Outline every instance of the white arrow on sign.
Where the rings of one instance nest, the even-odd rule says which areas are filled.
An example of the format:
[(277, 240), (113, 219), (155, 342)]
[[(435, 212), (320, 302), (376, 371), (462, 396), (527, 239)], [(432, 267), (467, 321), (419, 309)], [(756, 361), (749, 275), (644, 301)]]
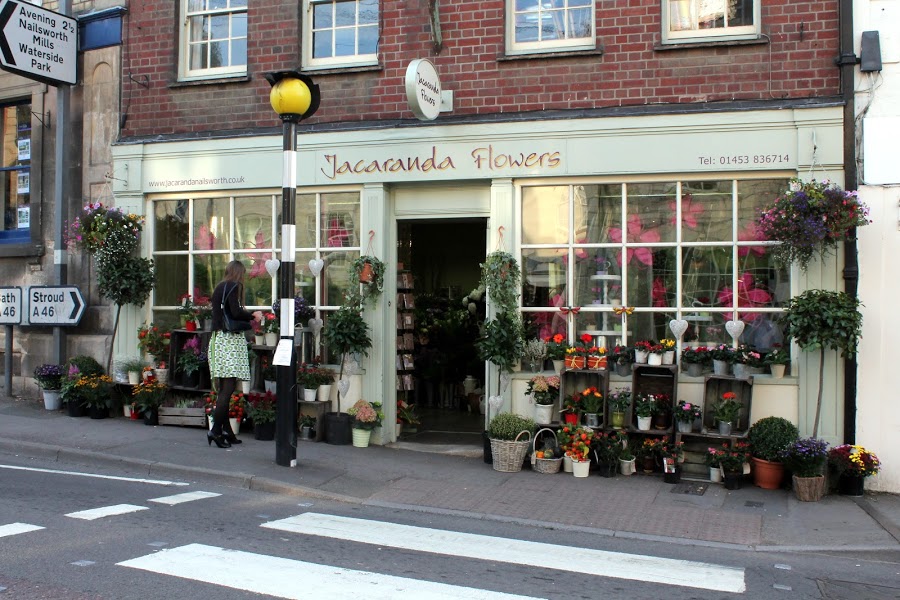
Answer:
[(72, 286), (37, 286), (29, 288), (28, 299), (28, 320), (31, 325), (77, 325), (80, 321), (85, 310), (85, 303), (79, 288)]
[(27, 3), (15, 0), (1, 0), (0, 5), (0, 65), (7, 70), (13, 71), (28, 78), (54, 85), (76, 83), (77, 33), (77, 22), (74, 18)]
[(0, 286), (0, 324), (8, 325), (15, 324), (20, 324), (22, 320), (22, 291), (20, 287)]

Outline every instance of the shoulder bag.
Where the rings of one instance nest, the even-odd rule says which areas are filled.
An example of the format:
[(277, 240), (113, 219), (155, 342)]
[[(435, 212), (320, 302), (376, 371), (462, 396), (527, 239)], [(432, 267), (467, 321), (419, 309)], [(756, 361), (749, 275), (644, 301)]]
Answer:
[(227, 304), (228, 295), (238, 286), (237, 285), (227, 290), (224, 295), (220, 306), (222, 310), (223, 318), (224, 331), (229, 332), (241, 332), (252, 329), (249, 321), (237, 320), (229, 316), (229, 312)]

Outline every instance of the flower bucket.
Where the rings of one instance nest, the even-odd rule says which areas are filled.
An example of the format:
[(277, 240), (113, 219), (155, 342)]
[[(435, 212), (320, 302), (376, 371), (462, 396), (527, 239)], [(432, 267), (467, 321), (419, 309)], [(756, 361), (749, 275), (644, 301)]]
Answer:
[(169, 369), (156, 368), (155, 372), (158, 382), (162, 384), (167, 384), (169, 377)]
[(254, 338), (255, 345), (265, 345), (265, 335), (263, 334), (256, 334), (255, 333)]
[(647, 364), (649, 359), (649, 352), (642, 350), (635, 350), (635, 362), (638, 364)]
[(864, 486), (865, 478), (857, 475), (850, 475), (846, 473), (839, 476), (838, 487), (839, 494), (841, 495), (853, 497), (860, 497), (864, 495)]
[(554, 407), (553, 405), (545, 405), (535, 404), (534, 408), (535, 422), (539, 424), (548, 424), (552, 422), (552, 418)]
[(687, 375), (693, 377), (701, 377), (703, 374), (703, 365), (699, 363), (688, 363), (687, 366)]
[(564, 413), (564, 422), (567, 424), (578, 424), (578, 415), (574, 413)]
[(607, 357), (601, 356), (592, 355), (592, 356), (587, 357), (587, 368), (595, 370), (603, 369), (607, 369)]
[(562, 371), (565, 365), (565, 361), (563, 360), (552, 360), (554, 370), (556, 374), (560, 374)]
[(618, 362), (615, 366), (616, 374), (623, 377), (627, 377), (631, 375), (631, 363), (618, 364)]
[(563, 458), (563, 471), (567, 473), (573, 473), (573, 461), (570, 456), (566, 455)]
[(264, 337), (265, 337), (265, 345), (270, 346), (277, 346), (279, 337), (278, 333), (266, 333)]
[(652, 417), (637, 417), (637, 427), (639, 430), (646, 431), (650, 430), (651, 428)]
[(235, 435), (239, 435), (241, 420), (237, 418), (233, 418), (229, 417), (229, 421), (231, 428)]
[(588, 477), (590, 469), (590, 460), (576, 461), (572, 460), (572, 472), (574, 476), (578, 478), (584, 478)]
[(572, 354), (565, 357), (565, 364), (566, 368), (573, 369), (584, 369), (586, 362), (584, 356), (580, 356)]
[(304, 401), (309, 402), (315, 402), (317, 397), (317, 389), (309, 389), (307, 388), (303, 390), (303, 397)]
[(625, 412), (612, 412), (610, 420), (612, 428), (624, 428), (625, 422)]
[(742, 472), (725, 472), (723, 477), (724, 485), (725, 489), (730, 490), (734, 490), (741, 489), (742, 485), (742, 480), (743, 476)]
[(663, 353), (662, 356), (662, 365), (670, 365), (674, 364), (674, 355), (675, 355), (674, 351), (670, 350)]
[(352, 428), (352, 445), (355, 447), (364, 448), (369, 446), (371, 435), (371, 430), (366, 429)]
[(276, 392), (276, 388), (277, 386), (275, 381), (271, 380), (264, 380), (264, 391), (266, 392), (270, 392), (274, 393)]
[(129, 385), (138, 385), (140, 382), (140, 373), (136, 371), (130, 371), (127, 373), (128, 381)]
[(744, 379), (748, 378), (750, 374), (748, 368), (745, 364), (739, 363), (733, 364), (733, 370), (735, 378), (739, 378)]
[(650, 353), (648, 357), (647, 364), (651, 366), (661, 366), (663, 363), (663, 358), (662, 354), (654, 353)]
[(197, 322), (192, 320), (189, 320), (185, 322), (185, 329), (188, 331), (196, 331), (198, 327), (197, 326)]
[(326, 402), (330, 400), (330, 396), (331, 392), (332, 384), (324, 384), (319, 386), (317, 390), (317, 400), (320, 402)]
[(732, 423), (728, 422), (718, 421), (718, 433), (721, 435), (731, 435)]
[(719, 360), (713, 359), (713, 371), (715, 375), (726, 376), (729, 374), (730, 367), (729, 363), (723, 360)]
[(619, 465), (621, 474), (625, 476), (629, 476), (636, 472), (635, 459), (627, 460), (619, 459)]
[(710, 482), (715, 483), (722, 483), (722, 472), (721, 467), (709, 467), (709, 476)]
[(792, 478), (792, 486), (796, 496), (799, 501), (808, 502), (815, 502), (820, 500), (825, 495), (826, 489), (825, 476), (811, 477), (797, 477), (795, 474)]
[(44, 404), (45, 410), (49, 410), (53, 411), (61, 409), (60, 390), (42, 390)]
[(254, 423), (253, 433), (254, 431), (254, 439), (262, 441), (270, 441), (274, 440), (276, 429), (276, 423), (273, 421), (263, 423)]
[(691, 433), (693, 429), (693, 425), (692, 421), (685, 422), (679, 421), (677, 424), (679, 433)]
[(248, 380), (241, 380), (240, 382), (242, 394), (243, 392), (245, 395), (250, 393), (250, 381)]
[(786, 365), (782, 364), (771, 364), (770, 369), (773, 379), (779, 379), (783, 378), (786, 370)]
[(585, 413), (585, 425), (589, 427), (599, 427), (600, 423), (599, 415), (596, 413)]

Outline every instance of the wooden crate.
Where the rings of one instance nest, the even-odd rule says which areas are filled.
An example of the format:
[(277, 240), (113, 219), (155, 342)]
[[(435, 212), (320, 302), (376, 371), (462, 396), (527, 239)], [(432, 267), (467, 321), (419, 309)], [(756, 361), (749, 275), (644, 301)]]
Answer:
[(186, 426), (207, 427), (205, 409), (203, 408), (187, 408), (159, 407), (159, 425), (179, 425)]
[(677, 365), (650, 366), (643, 364), (633, 365), (632, 382), (632, 404), (628, 409), (626, 415), (626, 426), (637, 433), (636, 418), (634, 411), (634, 402), (639, 394), (650, 394), (656, 396), (663, 394), (669, 397), (669, 405), (666, 407), (668, 411), (669, 427), (664, 430), (653, 430), (658, 434), (672, 431), (674, 427), (672, 413), (677, 395), (677, 387), (678, 369)]
[(703, 408), (703, 426), (711, 434), (717, 433), (717, 426), (712, 408), (721, 399), (723, 394), (730, 391), (736, 394), (735, 400), (741, 403), (741, 408), (737, 423), (732, 424), (732, 436), (744, 436), (749, 428), (751, 411), (753, 378), (743, 379), (728, 376), (706, 375), (705, 382)]

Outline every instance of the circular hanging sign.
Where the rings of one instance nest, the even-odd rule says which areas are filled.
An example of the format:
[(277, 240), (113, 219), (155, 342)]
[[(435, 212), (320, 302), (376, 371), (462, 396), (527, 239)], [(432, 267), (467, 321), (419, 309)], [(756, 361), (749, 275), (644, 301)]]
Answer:
[(405, 84), (407, 97), (410, 108), (416, 117), (421, 120), (434, 120), (440, 112), (441, 98), (441, 85), (439, 76), (434, 65), (428, 59), (418, 59), (410, 62), (406, 71)]

